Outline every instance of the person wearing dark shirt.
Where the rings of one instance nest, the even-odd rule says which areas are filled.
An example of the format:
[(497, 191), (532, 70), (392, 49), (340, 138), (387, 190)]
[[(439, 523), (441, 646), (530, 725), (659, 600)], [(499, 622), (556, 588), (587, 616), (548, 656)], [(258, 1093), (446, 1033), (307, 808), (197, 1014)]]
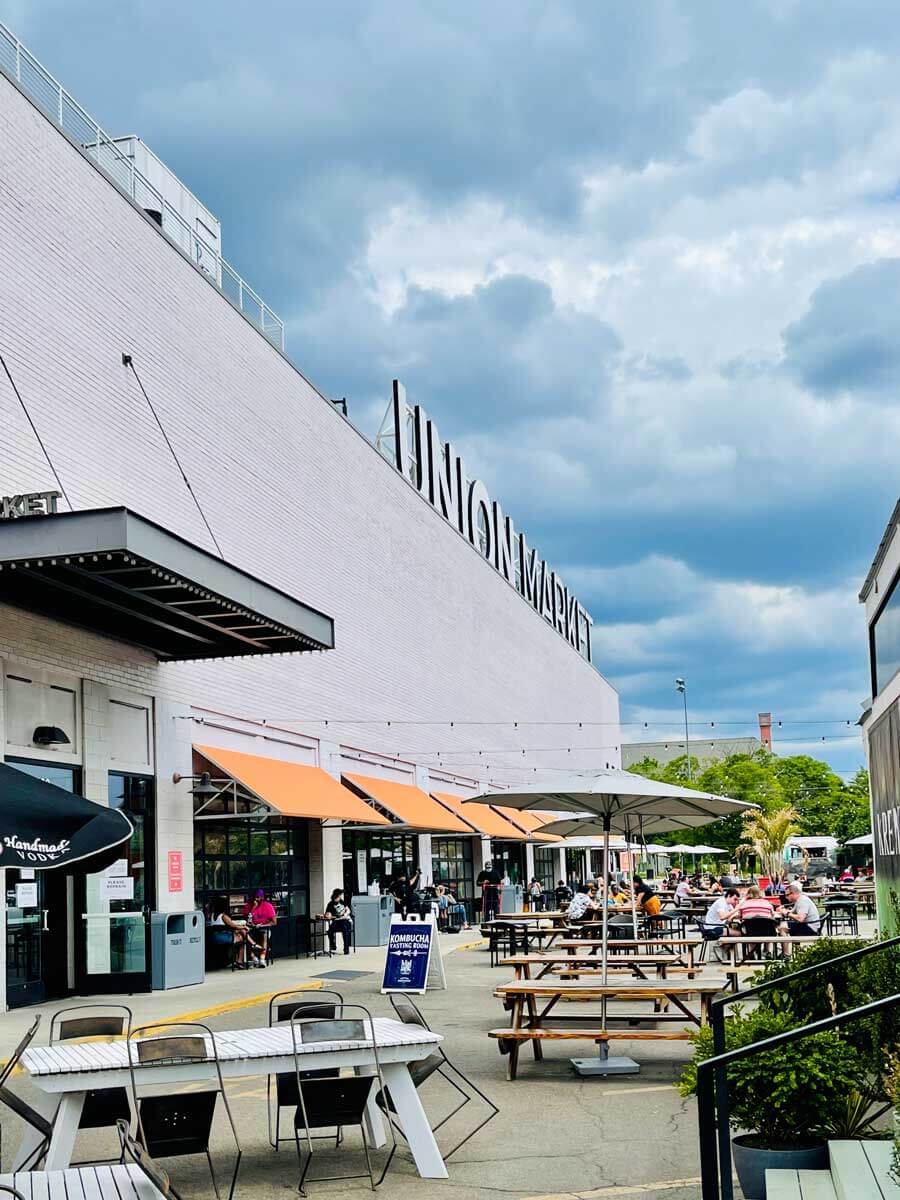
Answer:
[(482, 907), (484, 921), (494, 919), (499, 911), (499, 904), (501, 877), (489, 860), (476, 879), (476, 885), (481, 888), (483, 900)]
[(658, 916), (661, 910), (661, 903), (653, 888), (636, 874), (633, 878), (633, 891), (636, 905), (645, 916)]
[(562, 910), (569, 902), (572, 898), (573, 893), (570, 887), (566, 884), (564, 880), (559, 880), (554, 892), (554, 896), (557, 910)]
[(326, 907), (325, 914), (329, 919), (328, 930), (329, 949), (332, 954), (336, 953), (337, 936), (340, 932), (343, 942), (344, 954), (349, 955), (350, 949), (352, 926), (352, 915), (349, 906), (345, 903), (343, 889), (335, 888), (332, 893), (330, 901)]

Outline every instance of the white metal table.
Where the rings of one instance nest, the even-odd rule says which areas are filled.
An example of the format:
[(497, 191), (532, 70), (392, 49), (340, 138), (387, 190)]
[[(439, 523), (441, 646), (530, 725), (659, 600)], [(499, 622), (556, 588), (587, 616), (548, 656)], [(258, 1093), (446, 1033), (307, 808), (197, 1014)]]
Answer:
[[(129, 1087), (128, 1042), (118, 1041), (106, 1043), (73, 1043), (29, 1048), (21, 1061), (44, 1096), (43, 1113), (52, 1120), (56, 1097), (60, 1098), (45, 1166), (48, 1172), (69, 1167), (86, 1092), (97, 1088)], [(427, 1057), (442, 1040), (439, 1034), (389, 1018), (373, 1018), (374, 1035), (382, 1074), (421, 1178), (446, 1178), (448, 1173), (409, 1071), (409, 1064)], [(214, 1037), (223, 1079), (294, 1072), (295, 1066), (290, 1025), (215, 1032)], [(371, 1040), (318, 1042), (297, 1045), (298, 1056), (309, 1060), (309, 1069), (353, 1068), (362, 1073), (373, 1070), (375, 1061)], [(134, 1076), (137, 1086), (152, 1084), (157, 1091), (161, 1086), (193, 1083), (210, 1077), (214, 1064), (192, 1060), (139, 1064), (133, 1048)], [(375, 1145), (385, 1145), (384, 1125), (373, 1087), (369, 1105), (369, 1124)], [(41, 1140), (36, 1131), (25, 1128), (16, 1163), (26, 1162)]]
[(0, 1184), (12, 1186), (28, 1200), (161, 1200), (161, 1194), (151, 1181), (137, 1166), (132, 1164), (74, 1168), (64, 1170), (24, 1172), (0, 1175)]

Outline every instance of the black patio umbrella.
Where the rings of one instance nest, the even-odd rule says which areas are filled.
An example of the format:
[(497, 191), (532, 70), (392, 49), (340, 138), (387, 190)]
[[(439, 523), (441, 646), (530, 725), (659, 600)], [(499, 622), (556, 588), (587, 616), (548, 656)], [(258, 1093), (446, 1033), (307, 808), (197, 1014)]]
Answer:
[(116, 857), (111, 852), (129, 839), (133, 831), (132, 824), (122, 812), (93, 802), (7, 765), (0, 763), (0, 867), (44, 870), (71, 867), (83, 871), (99, 871)]

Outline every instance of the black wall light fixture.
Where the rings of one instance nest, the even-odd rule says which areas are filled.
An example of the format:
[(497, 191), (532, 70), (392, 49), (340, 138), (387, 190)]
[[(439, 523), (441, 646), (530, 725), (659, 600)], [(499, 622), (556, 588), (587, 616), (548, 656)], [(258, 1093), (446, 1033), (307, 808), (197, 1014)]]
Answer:
[(66, 733), (59, 727), (47, 725), (42, 725), (35, 728), (32, 738), (33, 744), (42, 746), (61, 745), (66, 745), (70, 744), (70, 739)]

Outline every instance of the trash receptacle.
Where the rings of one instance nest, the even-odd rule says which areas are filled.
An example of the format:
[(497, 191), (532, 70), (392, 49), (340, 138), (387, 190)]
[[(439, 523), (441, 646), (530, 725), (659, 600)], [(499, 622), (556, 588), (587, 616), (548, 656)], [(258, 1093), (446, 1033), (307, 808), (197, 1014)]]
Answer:
[(393, 895), (386, 894), (377, 896), (359, 895), (352, 897), (351, 906), (354, 922), (355, 942), (357, 946), (387, 946), (392, 915), (395, 908)]
[(151, 981), (154, 990), (163, 990), (203, 982), (205, 977), (204, 957), (205, 953), (205, 928), (203, 912), (197, 911), (178, 913), (152, 912), (151, 917)]
[(523, 886), (520, 884), (502, 884), (500, 890), (500, 913), (503, 914), (521, 912), (523, 908)]

